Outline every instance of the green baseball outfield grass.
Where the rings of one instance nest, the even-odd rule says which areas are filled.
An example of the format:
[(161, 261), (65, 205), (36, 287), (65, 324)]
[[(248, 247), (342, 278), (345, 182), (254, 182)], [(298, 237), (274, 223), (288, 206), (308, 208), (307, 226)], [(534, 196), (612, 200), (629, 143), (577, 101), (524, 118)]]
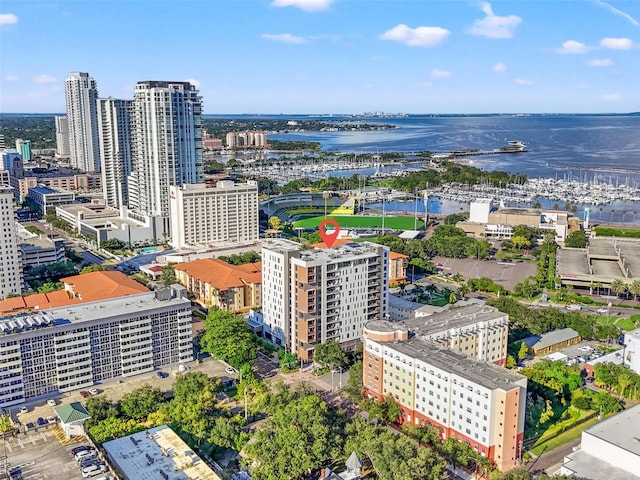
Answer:
[[(327, 217), (337, 221), (341, 228), (382, 228), (382, 216), (343, 216), (331, 215)], [(384, 227), (396, 230), (413, 230), (416, 225), (419, 229), (423, 226), (423, 222), (418, 219), (417, 224), (412, 216), (385, 216), (384, 221)], [(302, 219), (294, 222), (294, 228), (313, 229), (318, 228), (321, 222), (326, 218), (323, 216)]]

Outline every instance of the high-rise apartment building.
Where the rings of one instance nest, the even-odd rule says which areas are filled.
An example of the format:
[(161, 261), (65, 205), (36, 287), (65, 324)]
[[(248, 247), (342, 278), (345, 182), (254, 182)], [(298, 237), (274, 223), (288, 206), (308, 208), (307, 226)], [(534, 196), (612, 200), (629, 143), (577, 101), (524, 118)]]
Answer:
[(280, 333), (288, 349), (304, 360), (312, 359), (315, 345), (332, 340), (336, 341), (345, 349), (355, 349), (361, 341), (364, 327), (367, 322), (386, 318), (388, 307), (388, 276), (389, 248), (364, 241), (364, 243), (349, 243), (333, 249), (317, 249), (302, 251), (290, 251), (263, 249), (263, 318), (270, 331)]
[(88, 73), (78, 72), (72, 72), (65, 80), (65, 88), (67, 112), (67, 117), (69, 133), (70, 162), (73, 167), (85, 172), (100, 172), (100, 157), (97, 110), (98, 92), (96, 82)]
[(226, 146), (229, 148), (258, 148), (265, 147), (267, 143), (266, 138), (266, 133), (263, 131), (242, 131), (240, 132), (229, 132), (226, 136)]
[(202, 102), (196, 88), (188, 82), (144, 81), (137, 84), (131, 113), (132, 127), (132, 170), (129, 180), (129, 207), (140, 215), (164, 217), (165, 221), (165, 232), (169, 233), (169, 187), (182, 185), (188, 183), (201, 183), (204, 176), (202, 150), (202, 122), (201, 118)]
[(23, 161), (32, 161), (32, 155), (31, 140), (16, 139), (16, 149), (21, 156)]
[[(36, 396), (90, 387), (96, 383), (119, 377), (126, 377), (152, 371), (156, 368), (193, 360), (193, 351), (191, 325), (191, 303), (186, 297), (186, 289), (176, 285), (155, 291), (121, 296), (114, 294), (108, 299), (65, 306), (0, 319), (0, 357), (3, 361), (0, 371), (0, 407), (16, 405)], [(77, 282), (84, 281), (81, 275)]]
[(0, 185), (0, 227), (2, 230), (0, 245), (0, 299), (4, 299), (9, 295), (20, 294), (22, 289), (22, 272), (19, 254), (18, 241), (15, 223), (15, 217), (13, 189), (7, 185)]
[(239, 243), (256, 242), (259, 237), (259, 207), (257, 182), (251, 181), (241, 184), (230, 181), (218, 181), (215, 187), (207, 184), (187, 184), (169, 187), (170, 193), (171, 245), (175, 248), (183, 248), (187, 246), (206, 245), (226, 242)]
[(97, 100), (97, 108), (99, 140), (103, 193), (106, 205), (116, 208), (128, 205), (128, 188), (127, 181), (131, 171), (131, 123), (130, 112), (133, 101), (111, 98)]
[(69, 157), (70, 153), (69, 135), (68, 116), (55, 116), (56, 144), (56, 156), (64, 158)]
[(442, 346), (434, 341), (419, 338), (403, 325), (385, 321), (367, 323), (364, 332), (363, 369), (363, 384), (368, 396), (381, 401), (390, 394), (403, 410), (402, 421), (411, 424), (429, 424), (437, 429), (442, 440), (452, 438), (466, 443), (480, 455), (490, 458), (502, 472), (518, 466), (524, 438), (527, 378), (522, 375), (487, 362), (483, 362)]

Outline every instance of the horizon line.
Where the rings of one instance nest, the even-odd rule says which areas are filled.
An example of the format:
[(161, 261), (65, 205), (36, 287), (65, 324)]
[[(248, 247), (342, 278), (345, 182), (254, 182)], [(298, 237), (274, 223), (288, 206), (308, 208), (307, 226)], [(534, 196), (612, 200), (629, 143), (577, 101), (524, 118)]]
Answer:
[[(389, 112), (351, 113), (261, 113), (254, 112), (236, 113), (202, 113), (202, 116), (293, 116), (346, 116), (369, 117), (390, 118), (402, 116), (471, 116), (502, 115), (518, 116), (541, 115), (639, 115), (640, 111), (633, 111), (629, 112), (504, 112), (446, 113), (442, 112), (438, 113), (434, 112), (428, 113), (413, 113), (399, 112), (393, 113)], [(68, 114), (65, 112), (0, 112), (0, 115), (40, 115), (63, 116)]]

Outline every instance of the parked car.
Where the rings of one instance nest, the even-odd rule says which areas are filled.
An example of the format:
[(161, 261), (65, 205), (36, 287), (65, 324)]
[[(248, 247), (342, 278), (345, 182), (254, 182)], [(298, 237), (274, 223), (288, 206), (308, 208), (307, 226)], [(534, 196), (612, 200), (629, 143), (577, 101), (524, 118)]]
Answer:
[(48, 416), (46, 419), (48, 424), (53, 424), (57, 423), (55, 417), (51, 416)]
[(606, 308), (598, 308), (596, 311), (597, 313), (602, 314), (606, 314), (610, 311)]
[(170, 375), (167, 373), (162, 371), (158, 371), (157, 374), (158, 377), (161, 378), (166, 378)]
[(91, 457), (81, 460), (81, 461), (79, 465), (83, 469), (93, 465), (94, 465), (98, 466), (103, 464), (102, 463), (97, 457)]
[(79, 463), (83, 460), (87, 458), (95, 457), (95, 452), (92, 448), (91, 450), (85, 450), (78, 452), (75, 456), (76, 461)]
[(94, 388), (93, 388), (89, 390), (89, 393), (92, 395), (98, 395), (100, 393), (98, 389)]
[(88, 469), (83, 469), (82, 472), (83, 478), (86, 478), (93, 477), (100, 474), (105, 472), (107, 469), (104, 464), (99, 466), (94, 466), (86, 468)]
[(84, 398), (87, 398), (89, 396), (89, 392), (85, 391), (80, 391), (80, 395)]
[(72, 455), (76, 455), (81, 452), (84, 451), (88, 451), (93, 450), (95, 449), (91, 446), (87, 445), (80, 445), (71, 449), (71, 451), (70, 451)]
[(34, 423), (30, 422), (29, 422), (25, 424), (25, 432), (29, 430), (34, 429), (36, 428)]
[(19, 412), (20, 414), (24, 414), (28, 413), (29, 410), (28, 409), (26, 406), (24, 406), (20, 408)]
[(51, 407), (55, 407), (56, 405), (56, 401), (54, 399), (51, 399), (47, 400), (47, 405)]
[(38, 416), (37, 421), (38, 426), (44, 426), (48, 423), (46, 421), (43, 417), (39, 417)]

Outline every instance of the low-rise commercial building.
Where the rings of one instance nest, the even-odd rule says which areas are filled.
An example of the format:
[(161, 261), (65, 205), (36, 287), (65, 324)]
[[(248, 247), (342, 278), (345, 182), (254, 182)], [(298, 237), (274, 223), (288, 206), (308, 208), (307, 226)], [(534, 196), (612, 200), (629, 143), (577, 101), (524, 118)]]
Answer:
[(193, 357), (191, 326), (191, 305), (182, 286), (176, 285), (159, 290), (121, 297), (113, 297), (100, 301), (79, 303), (65, 307), (53, 308), (0, 319), (0, 357), (2, 364), (0, 371), (0, 407), (12, 406), (42, 395), (85, 388), (112, 378), (133, 376), (163, 366), (191, 361)]
[(519, 463), (524, 436), (527, 379), (522, 375), (486, 362), (480, 361), (442, 346), (433, 340), (426, 340), (415, 334), (404, 325), (385, 321), (375, 321), (367, 324), (364, 331), (363, 382), (367, 395), (380, 401), (391, 395), (403, 410), (402, 422), (414, 424), (430, 424), (438, 430), (442, 440), (452, 438), (466, 443), (479, 454), (493, 460), (498, 468), (503, 471), (513, 468)]
[(63, 190), (58, 190), (41, 185), (28, 189), (28, 199), (32, 202), (33, 206), (40, 214), (45, 215), (49, 209), (55, 209), (56, 206), (61, 205), (70, 204), (75, 202), (75, 193)]
[(50, 238), (44, 234), (37, 234), (29, 232), (24, 226), (16, 223), (18, 242), (18, 247), (20, 255), (20, 259), (23, 269), (27, 267), (40, 265), (48, 263), (55, 263), (64, 262), (66, 258), (64, 247), (64, 241), (60, 238)]
[[(523, 225), (554, 233), (556, 241), (563, 242), (574, 226), (570, 225), (569, 218), (571, 214), (565, 211), (549, 210), (530, 208), (510, 208), (504, 207), (496, 208), (491, 199), (478, 199), (470, 204), (470, 215), (467, 221), (459, 222), (455, 225), (478, 238), (493, 238), (508, 239), (512, 237), (514, 226)], [(574, 228), (579, 228), (577, 222)]]
[(195, 301), (206, 308), (216, 307), (226, 311), (243, 312), (262, 305), (262, 276), (261, 263), (252, 263), (241, 265), (232, 265), (219, 259), (202, 259), (191, 262), (184, 263), (173, 266), (175, 276), (179, 283), (195, 296)]
[(160, 479), (185, 480), (221, 480), (220, 476), (211, 469), (201, 458), (196, 455), (182, 439), (165, 424), (157, 427), (103, 443), (103, 447), (110, 463), (123, 480), (135, 480), (156, 478)]
[(579, 343), (581, 339), (580, 335), (574, 330), (570, 328), (564, 328), (549, 332), (539, 336), (528, 337), (522, 340), (529, 347), (530, 353), (536, 356), (546, 355), (561, 349), (565, 347)]
[(559, 474), (595, 480), (640, 480), (640, 405), (636, 405), (621, 412), (583, 431), (579, 448), (565, 457), (564, 461)]

